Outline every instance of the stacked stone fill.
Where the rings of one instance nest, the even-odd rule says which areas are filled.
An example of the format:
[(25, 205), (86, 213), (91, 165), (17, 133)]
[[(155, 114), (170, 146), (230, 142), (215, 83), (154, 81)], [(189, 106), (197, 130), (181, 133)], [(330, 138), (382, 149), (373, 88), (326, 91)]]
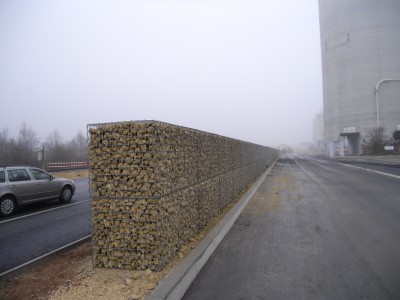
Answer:
[(278, 155), (275, 149), (196, 130), (156, 121), (137, 121), (116, 123), (88, 125), (90, 141), (89, 148), (90, 182), (93, 211), (93, 258), (94, 266), (138, 270), (149, 269), (159, 271), (177, 254), (179, 249), (184, 245), (228, 205), (244, 192), (250, 183), (256, 179)]

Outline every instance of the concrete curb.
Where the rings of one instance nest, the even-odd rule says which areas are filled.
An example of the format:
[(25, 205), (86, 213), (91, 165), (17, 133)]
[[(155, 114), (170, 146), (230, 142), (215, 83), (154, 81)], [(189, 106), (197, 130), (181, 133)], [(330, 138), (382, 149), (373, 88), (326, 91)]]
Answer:
[(169, 300), (177, 300), (182, 298), (187, 290), (202, 268), (206, 263), (224, 237), (233, 225), (240, 214), (256, 192), (261, 184), (270, 172), (279, 158), (277, 158), (274, 162), (232, 208), (229, 211), (209, 233), (173, 271), (153, 290), (151, 294), (146, 297), (146, 300), (158, 300), (162, 299)]

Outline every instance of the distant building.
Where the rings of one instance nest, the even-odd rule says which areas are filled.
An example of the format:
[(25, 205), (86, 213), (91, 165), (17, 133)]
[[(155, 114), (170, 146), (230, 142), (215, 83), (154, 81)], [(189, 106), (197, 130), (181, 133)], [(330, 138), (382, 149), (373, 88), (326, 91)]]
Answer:
[(313, 121), (313, 142), (315, 149), (320, 150), (324, 150), (325, 148), (325, 144), (324, 125), (324, 116), (322, 112), (316, 115)]
[(283, 154), (292, 153), (293, 151), (292, 147), (288, 145), (284, 144), (282, 144), (277, 147), (280, 151)]
[(319, 0), (322, 63), (323, 83), (325, 136), (327, 144), (342, 141), (344, 145), (345, 153), (350, 155), (362, 153), (362, 145), (370, 131), (380, 126), (384, 128), (386, 134), (391, 137), (393, 133), (400, 130), (400, 0)]

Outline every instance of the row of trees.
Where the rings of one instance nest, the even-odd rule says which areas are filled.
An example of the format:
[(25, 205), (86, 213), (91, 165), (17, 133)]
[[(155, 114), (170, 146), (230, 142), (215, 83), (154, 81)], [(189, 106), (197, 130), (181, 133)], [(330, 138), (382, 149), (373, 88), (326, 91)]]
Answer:
[[(87, 141), (85, 135), (79, 131), (70, 141), (64, 142), (59, 130), (55, 130), (49, 134), (45, 141), (41, 142), (35, 131), (25, 123), (23, 123), (16, 138), (11, 137), (7, 128), (0, 130), (0, 166), (22, 164), (36, 166), (41, 166), (42, 162), (38, 160), (38, 152), (45, 148), (46, 162), (62, 162), (85, 161), (88, 159), (87, 154)], [(398, 145), (400, 138), (400, 134), (397, 130), (391, 139), (385, 133), (383, 127), (378, 128), (370, 130), (363, 145), (364, 153), (373, 154), (377, 154), (384, 153), (384, 146), (390, 144)]]
[(70, 141), (64, 142), (59, 130), (52, 131), (43, 143), (35, 131), (25, 123), (23, 123), (20, 129), (17, 137), (11, 137), (8, 128), (2, 129), (0, 132), (0, 166), (21, 164), (26, 165), (41, 166), (42, 162), (38, 160), (38, 154), (44, 147), (45, 151), (45, 157), (47, 162), (60, 162), (83, 161), (87, 161), (87, 141), (85, 136), (82, 132), (78, 132)]

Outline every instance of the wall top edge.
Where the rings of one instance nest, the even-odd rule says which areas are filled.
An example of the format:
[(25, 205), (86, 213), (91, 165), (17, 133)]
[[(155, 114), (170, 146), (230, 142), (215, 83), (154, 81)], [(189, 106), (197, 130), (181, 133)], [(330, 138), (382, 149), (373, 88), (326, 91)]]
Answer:
[(236, 141), (249, 144), (250, 145), (260, 146), (266, 148), (276, 150), (278, 149), (258, 144), (229, 137), (213, 133), (200, 130), (192, 128), (174, 124), (156, 120), (133, 120), (131, 121), (108, 122), (102, 123), (97, 123), (87, 124), (87, 131), (89, 135), (89, 129), (103, 127), (111, 125), (116, 125), (139, 124), (146, 124), (146, 123), (150, 125), (152, 124), (157, 125), (163, 125), (191, 131), (198, 133), (210, 135), (217, 137)]

